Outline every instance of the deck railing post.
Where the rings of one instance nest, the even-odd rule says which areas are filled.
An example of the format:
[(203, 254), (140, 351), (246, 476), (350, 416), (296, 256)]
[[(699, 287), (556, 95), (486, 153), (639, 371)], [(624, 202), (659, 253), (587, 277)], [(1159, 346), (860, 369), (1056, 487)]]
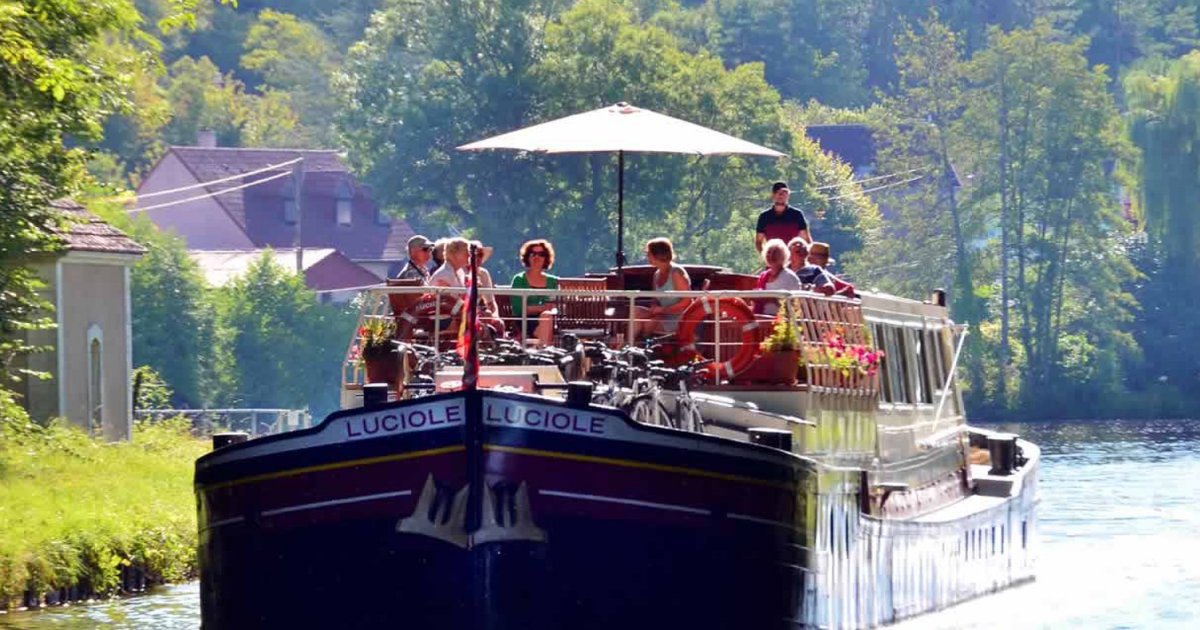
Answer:
[(721, 350), (723, 343), (723, 330), (721, 324), (721, 300), (719, 297), (715, 300), (716, 304), (714, 311), (714, 329), (713, 333), (714, 345), (714, 363), (719, 369), (713, 370), (714, 376), (714, 385), (719, 385), (721, 378), (720, 374), (721, 356)]
[(519, 336), (524, 344), (526, 342), (527, 333), (528, 327), (528, 296), (524, 294), (520, 295), (521, 306), (520, 327)]

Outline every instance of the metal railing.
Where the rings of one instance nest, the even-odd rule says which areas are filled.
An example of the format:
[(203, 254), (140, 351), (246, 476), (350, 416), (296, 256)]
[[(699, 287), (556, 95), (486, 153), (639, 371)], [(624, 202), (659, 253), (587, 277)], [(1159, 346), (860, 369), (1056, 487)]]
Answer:
[(192, 425), (193, 432), (199, 435), (210, 435), (215, 432), (224, 431), (243, 431), (254, 437), (275, 434), (313, 426), (313, 419), (308, 409), (242, 408), (217, 408), (215, 409), (143, 409), (135, 410), (134, 415), (137, 420), (150, 421), (158, 421), (171, 418), (182, 417), (188, 418)]
[[(646, 318), (639, 318), (637, 307), (657, 304), (657, 298), (693, 300), (741, 299), (751, 303), (757, 300), (782, 300), (782, 312), (799, 332), (805, 356), (822, 356), (817, 350), (827, 346), (829, 333), (840, 330), (846, 344), (874, 347), (865, 326), (859, 301), (838, 296), (830, 297), (808, 291), (760, 290), (728, 290), (690, 291), (518, 289), (498, 287), (479, 289), (482, 298), (499, 298), (499, 304), (518, 297), (521, 309), (506, 309), (502, 305), (494, 315), (503, 321), (513, 337), (522, 337), (536, 317), (529, 314), (530, 299), (546, 298), (555, 317), (571, 315), (571, 308), (579, 306), (582, 300), (603, 302), (606, 306), (604, 318), (607, 340), (615, 347), (628, 344)], [(430, 344), (438, 347), (453, 346), (444, 335), (446, 322), (457, 322), (464, 309), (453, 307), (443, 297), (462, 299), (467, 290), (456, 287), (413, 286), (409, 287), (377, 287), (364, 294), (358, 329), (372, 318), (413, 317), (409, 314), (392, 312), (392, 301), (426, 305), (424, 315), (431, 329)], [(805, 373), (807, 385), (855, 395), (874, 396), (878, 390), (878, 375), (848, 377), (840, 371), (820, 364), (810, 364)], [(720, 309), (713, 309), (713, 340), (697, 345), (711, 351), (711, 358), (719, 364), (730, 355), (730, 347), (741, 343), (741, 337), (728, 338), (731, 321), (724, 320)], [(356, 337), (350, 340), (343, 369), (343, 382), (350, 385), (363, 382), (362, 364), (357, 354), (360, 340)], [(770, 334), (769, 317), (762, 316), (763, 337)]]

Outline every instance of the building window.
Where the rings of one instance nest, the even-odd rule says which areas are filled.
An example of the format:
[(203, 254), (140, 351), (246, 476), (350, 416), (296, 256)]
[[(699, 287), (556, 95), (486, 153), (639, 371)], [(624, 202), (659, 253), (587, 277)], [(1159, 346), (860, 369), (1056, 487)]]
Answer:
[(376, 223), (383, 226), (390, 225), (391, 219), (389, 215), (381, 208), (377, 207), (375, 210), (375, 215)]
[(343, 181), (338, 187), (336, 197), (336, 214), (338, 226), (350, 226), (352, 221), (352, 210), (353, 192), (350, 188), (347, 182)]
[(88, 346), (88, 406), (87, 419), (89, 432), (95, 435), (103, 435), (103, 397), (102, 338), (101, 331), (98, 325), (92, 323), (87, 332)]
[(283, 218), (285, 223), (290, 225), (298, 223), (298, 205), (295, 196), (295, 187), (293, 179), (288, 185), (284, 187), (283, 196)]

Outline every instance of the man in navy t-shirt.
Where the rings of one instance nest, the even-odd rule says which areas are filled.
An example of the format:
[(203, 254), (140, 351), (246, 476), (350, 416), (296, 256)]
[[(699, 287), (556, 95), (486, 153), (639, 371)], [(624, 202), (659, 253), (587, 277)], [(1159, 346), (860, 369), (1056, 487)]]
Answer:
[(805, 216), (802, 211), (788, 204), (790, 190), (785, 182), (780, 181), (774, 183), (772, 187), (773, 197), (773, 205), (761, 213), (757, 221), (756, 234), (756, 249), (761, 252), (764, 243), (768, 240), (777, 238), (787, 243), (798, 236), (811, 243), (811, 238)]

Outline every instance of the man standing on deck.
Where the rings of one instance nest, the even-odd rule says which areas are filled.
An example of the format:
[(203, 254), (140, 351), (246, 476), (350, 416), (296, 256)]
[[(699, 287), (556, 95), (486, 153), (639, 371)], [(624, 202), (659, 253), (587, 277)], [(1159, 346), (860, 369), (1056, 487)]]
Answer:
[(777, 238), (786, 243), (797, 237), (801, 237), (806, 241), (811, 242), (806, 219), (802, 211), (788, 204), (790, 192), (786, 182), (778, 181), (772, 185), (773, 205), (761, 213), (757, 222), (755, 247), (760, 253), (764, 243), (771, 239)]
[(403, 279), (418, 279), (427, 284), (430, 276), (428, 265), (433, 247), (429, 239), (421, 235), (415, 235), (408, 240), (407, 247), (409, 259), (405, 266), (392, 278)]

